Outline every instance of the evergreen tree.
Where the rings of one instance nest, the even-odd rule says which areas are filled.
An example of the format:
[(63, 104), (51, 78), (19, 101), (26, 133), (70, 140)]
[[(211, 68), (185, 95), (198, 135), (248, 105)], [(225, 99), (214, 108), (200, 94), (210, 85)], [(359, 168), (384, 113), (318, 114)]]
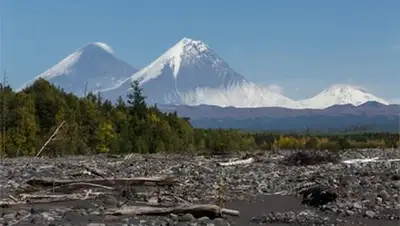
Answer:
[(144, 117), (146, 115), (147, 107), (145, 100), (146, 97), (144, 96), (142, 92), (142, 88), (140, 87), (139, 82), (140, 81), (136, 80), (132, 82), (131, 87), (131, 92), (127, 95), (128, 99), (127, 101), (130, 108), (131, 115), (132, 114), (133, 114), (137, 115), (140, 119)]

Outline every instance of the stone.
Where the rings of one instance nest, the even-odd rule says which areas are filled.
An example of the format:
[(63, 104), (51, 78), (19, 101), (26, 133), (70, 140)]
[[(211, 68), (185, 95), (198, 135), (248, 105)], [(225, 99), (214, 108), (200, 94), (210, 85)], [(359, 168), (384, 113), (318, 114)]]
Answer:
[(358, 209), (362, 209), (363, 208), (361, 203), (357, 202), (353, 203), (353, 208)]
[(378, 195), (381, 199), (382, 198), (383, 201), (387, 201), (391, 199), (391, 197), (389, 193), (387, 191), (383, 190), (384, 191), (380, 191)]
[(195, 220), (195, 218), (192, 214), (186, 213), (188, 214), (183, 215), (180, 219), (181, 222), (190, 222)]
[(175, 214), (170, 214), (169, 216), (172, 220), (177, 221), (179, 220), (179, 216)]
[(349, 210), (345, 210), (345, 212), (348, 216), (352, 216), (356, 213), (353, 211)]
[(367, 211), (366, 211), (365, 215), (370, 218), (375, 218), (376, 214), (374, 211), (369, 210)]

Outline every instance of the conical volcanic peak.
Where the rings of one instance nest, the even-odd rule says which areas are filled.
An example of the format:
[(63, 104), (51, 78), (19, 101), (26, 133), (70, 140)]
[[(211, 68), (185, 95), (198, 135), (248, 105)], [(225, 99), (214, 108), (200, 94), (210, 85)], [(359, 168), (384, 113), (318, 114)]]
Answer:
[(125, 96), (133, 80), (139, 80), (145, 94), (149, 103), (168, 104), (182, 104), (189, 105), (210, 104), (222, 106), (258, 107), (263, 106), (289, 106), (298, 107), (294, 101), (257, 84), (250, 82), (240, 74), (235, 71), (209, 46), (202, 41), (188, 38), (183, 38), (166, 51), (154, 61), (136, 73), (122, 85), (118, 88), (103, 94), (115, 100), (118, 96)]
[(37, 76), (31, 81), (20, 88), (21, 89), (32, 83), (34, 81), (39, 78), (43, 78), (68, 92), (72, 92), (78, 95), (82, 95), (86, 92), (99, 92), (117, 87), (138, 70), (127, 63), (117, 58), (114, 54), (114, 52), (111, 47), (104, 43), (98, 42), (94, 42), (86, 45), (68, 56), (49, 69)]
[[(237, 78), (244, 79), (231, 69), (229, 65), (220, 57), (205, 43), (199, 40), (195, 40), (185, 37), (170, 48), (154, 61), (142, 69), (132, 77), (132, 80), (139, 80), (143, 83), (156, 78), (167, 73), (170, 76), (176, 80), (178, 76), (182, 76), (186, 75), (180, 71), (190, 68), (212, 68), (216, 73), (209, 76), (223, 76), (235, 74)], [(207, 79), (207, 74), (204, 74), (200, 79)]]

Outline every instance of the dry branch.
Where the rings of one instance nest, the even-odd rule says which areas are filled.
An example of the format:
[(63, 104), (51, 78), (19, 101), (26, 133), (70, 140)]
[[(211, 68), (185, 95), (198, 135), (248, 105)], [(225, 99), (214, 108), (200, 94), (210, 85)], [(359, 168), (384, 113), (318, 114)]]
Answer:
[(55, 202), (63, 201), (76, 200), (85, 200), (91, 197), (95, 197), (104, 193), (99, 192), (93, 192), (89, 189), (90, 190), (85, 191), (85, 193), (61, 194), (57, 195), (53, 194), (20, 194), (20, 197), (22, 201), (29, 200), (40, 200), (44, 199), (48, 201)]
[(206, 216), (212, 218), (219, 217), (223, 214), (233, 216), (239, 216), (239, 211), (230, 209), (221, 208), (216, 205), (183, 205), (185, 206), (169, 207), (161, 207), (139, 206), (135, 206), (127, 207), (108, 212), (102, 213), (105, 215), (126, 215), (130, 216), (141, 215), (165, 215), (173, 213), (176, 214), (180, 214), (189, 213), (196, 217), (201, 217)]
[(20, 196), (21, 200), (25, 200), (40, 199), (50, 199), (58, 201), (63, 200), (71, 200), (76, 199), (81, 195), (77, 194), (66, 194), (58, 195), (40, 194), (37, 195), (33, 194), (20, 194)]
[(32, 186), (51, 187), (56, 186), (60, 186), (69, 184), (84, 183), (94, 184), (106, 186), (123, 185), (128, 185), (132, 186), (136, 185), (147, 186), (155, 186), (174, 185), (177, 181), (170, 177), (137, 177), (135, 178), (110, 178), (88, 179), (67, 180), (45, 179), (32, 179), (27, 181), (26, 183)]
[(65, 123), (65, 121), (63, 121), (57, 128), (54, 132), (50, 137), (41, 148), (37, 154), (36, 153), (36, 157), (40, 156), (40, 155), (44, 149), (52, 140), (61, 128)]

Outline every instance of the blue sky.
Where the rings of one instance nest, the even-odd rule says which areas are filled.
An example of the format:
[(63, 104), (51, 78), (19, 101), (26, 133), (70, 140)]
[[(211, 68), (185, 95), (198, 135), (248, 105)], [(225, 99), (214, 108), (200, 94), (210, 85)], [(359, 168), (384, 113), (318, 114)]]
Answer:
[(252, 81), (267, 84), (276, 84), (282, 87), (286, 95), (296, 99), (313, 95), (330, 85), (336, 83), (348, 83), (363, 86), (379, 96), (388, 99), (400, 99), (400, 1), (396, 0), (341, 0), (331, 1), (309, 0), (259, 0), (225, 1), (207, 0), (199, 1), (177, 0), (84, 0), (55, 1), (51, 0), (0, 0), (0, 6), (3, 22), (2, 68), (8, 71), (10, 84), (16, 87), (52, 66), (68, 54), (90, 42), (100, 41), (112, 46), (117, 56), (138, 68), (145, 66), (183, 37), (202, 40), (212, 48), (237, 71)]

